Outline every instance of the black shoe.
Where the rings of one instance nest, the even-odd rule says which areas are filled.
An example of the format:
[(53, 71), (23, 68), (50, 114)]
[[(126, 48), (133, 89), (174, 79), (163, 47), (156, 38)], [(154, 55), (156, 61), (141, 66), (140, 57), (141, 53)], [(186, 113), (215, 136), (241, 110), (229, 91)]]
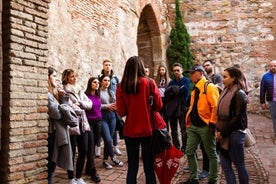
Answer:
[(98, 174), (97, 174), (95, 169), (92, 169), (91, 180), (96, 183), (99, 183), (101, 180)]
[(199, 184), (198, 180), (191, 181), (189, 178), (187, 181), (178, 183), (179, 184)]

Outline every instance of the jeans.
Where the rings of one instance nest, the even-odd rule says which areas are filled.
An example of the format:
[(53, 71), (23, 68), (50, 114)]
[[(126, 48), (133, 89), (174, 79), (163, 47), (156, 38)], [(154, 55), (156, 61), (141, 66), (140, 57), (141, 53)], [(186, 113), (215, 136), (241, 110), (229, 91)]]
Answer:
[(116, 121), (116, 117), (114, 112), (103, 112), (102, 115), (103, 115), (102, 124), (102, 135), (104, 142), (104, 160), (107, 160), (109, 155), (112, 159), (114, 157), (114, 153), (112, 147), (112, 138), (115, 132)]
[(52, 161), (53, 152), (55, 143), (55, 137), (56, 131), (53, 132), (48, 134), (48, 159), (47, 157), (48, 162), (47, 166), (48, 170), (48, 183), (51, 184), (52, 184), (52, 180), (53, 174), (56, 168), (56, 163)]
[(269, 104), (270, 108), (270, 112), (273, 124), (274, 132), (275, 136), (276, 134), (276, 101), (270, 101)]
[(209, 178), (208, 178), (210, 182), (216, 182), (218, 178), (218, 170), (217, 163), (218, 165), (217, 159), (216, 146), (216, 142), (214, 134), (211, 129), (207, 126), (201, 127), (197, 127), (193, 125), (191, 125), (187, 130), (187, 145), (186, 152), (188, 160), (188, 163), (190, 171), (190, 179), (193, 180), (198, 180), (198, 165), (196, 153), (197, 148), (201, 141), (203, 143), (205, 150), (209, 159), (209, 163), (210, 169), (209, 167), (210, 173)]
[[(83, 168), (85, 163), (85, 159), (88, 152), (88, 144), (90, 143), (88, 139), (90, 135), (91, 132), (89, 131), (90, 132), (86, 131), (84, 134), (81, 130), (81, 135), (70, 135), (70, 139), (72, 148), (73, 156), (73, 162), (75, 157), (76, 151), (76, 146), (78, 149), (78, 156), (76, 166), (76, 178), (81, 178)], [(67, 171), (68, 177), (68, 179), (73, 179), (73, 171)], [(91, 156), (93, 155), (88, 155)]]
[(231, 133), (229, 140), (229, 150), (220, 150), (220, 160), (221, 166), (225, 174), (225, 179), (226, 177), (227, 184), (236, 184), (236, 178), (234, 172), (232, 168), (232, 161), (235, 166), (238, 172), (239, 183), (242, 184), (248, 184), (249, 180), (248, 172), (245, 165), (244, 155), (244, 151), (245, 133), (242, 132), (238, 130), (235, 131)]
[(125, 183), (130, 184), (137, 184), (137, 175), (139, 167), (139, 160), (140, 146), (141, 144), (141, 149), (143, 165), (146, 180), (146, 184), (156, 184), (156, 179), (154, 169), (154, 156), (151, 149), (151, 137), (132, 138), (126, 137), (125, 138), (125, 142), (128, 160), (127, 182)]
[[(176, 148), (185, 150), (186, 148), (187, 136), (186, 131), (185, 114), (187, 114), (182, 112), (180, 117), (178, 118), (170, 118), (170, 125), (171, 131), (172, 141)], [(181, 131), (182, 145), (180, 148), (180, 143), (178, 133), (178, 124), (179, 124)]]
[[(77, 142), (78, 152), (78, 156), (76, 164), (76, 178), (81, 178), (82, 173), (85, 162), (85, 159), (88, 152), (88, 142), (89, 144), (88, 137), (89, 137), (91, 132), (86, 131), (85, 133), (81, 132), (81, 135), (77, 136)], [(88, 155), (91, 156), (93, 155)]]

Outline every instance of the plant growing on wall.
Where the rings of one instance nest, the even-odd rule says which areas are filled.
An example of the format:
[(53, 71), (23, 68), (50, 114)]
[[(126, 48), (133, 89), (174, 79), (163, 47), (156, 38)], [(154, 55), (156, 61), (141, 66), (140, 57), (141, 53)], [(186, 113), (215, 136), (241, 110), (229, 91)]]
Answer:
[(191, 52), (190, 51), (190, 36), (183, 21), (179, 0), (175, 0), (176, 6), (176, 11), (175, 26), (176, 27), (172, 28), (169, 38), (171, 43), (167, 49), (166, 53), (169, 64), (170, 68), (171, 67), (173, 63), (177, 62), (182, 64), (183, 68), (184, 71), (191, 67), (193, 64), (193, 56)]

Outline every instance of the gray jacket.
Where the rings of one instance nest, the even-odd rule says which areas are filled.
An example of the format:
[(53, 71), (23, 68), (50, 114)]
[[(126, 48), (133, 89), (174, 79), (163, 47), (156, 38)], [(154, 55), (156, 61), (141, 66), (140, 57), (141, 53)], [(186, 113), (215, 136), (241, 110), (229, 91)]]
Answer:
[(56, 131), (55, 142), (54, 146), (53, 153), (52, 161), (56, 163), (57, 165), (58, 166), (66, 170), (70, 170), (73, 171), (73, 162), (72, 157), (73, 157), (70, 140), (68, 128), (67, 124), (63, 122), (62, 115), (61, 111), (59, 109), (59, 105), (52, 94), (48, 92), (48, 105), (49, 123), (54, 125)]

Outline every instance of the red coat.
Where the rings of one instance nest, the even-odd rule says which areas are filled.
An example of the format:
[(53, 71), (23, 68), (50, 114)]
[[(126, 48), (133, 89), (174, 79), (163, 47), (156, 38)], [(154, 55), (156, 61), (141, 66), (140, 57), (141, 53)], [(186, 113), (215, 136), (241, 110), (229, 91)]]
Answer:
[[(117, 87), (116, 94), (116, 100), (117, 110), (120, 116), (126, 116), (126, 120), (124, 126), (124, 136), (133, 138), (150, 136), (152, 133), (152, 127), (151, 123), (149, 103), (150, 89), (148, 78), (142, 77), (140, 79), (139, 91), (138, 94), (127, 94), (122, 91), (120, 83)], [(153, 79), (151, 79), (153, 86), (153, 90), (154, 104), (153, 106), (155, 111), (160, 111), (162, 107), (162, 102), (158, 88)], [(159, 128), (163, 128), (166, 126), (162, 124), (157, 126)]]

